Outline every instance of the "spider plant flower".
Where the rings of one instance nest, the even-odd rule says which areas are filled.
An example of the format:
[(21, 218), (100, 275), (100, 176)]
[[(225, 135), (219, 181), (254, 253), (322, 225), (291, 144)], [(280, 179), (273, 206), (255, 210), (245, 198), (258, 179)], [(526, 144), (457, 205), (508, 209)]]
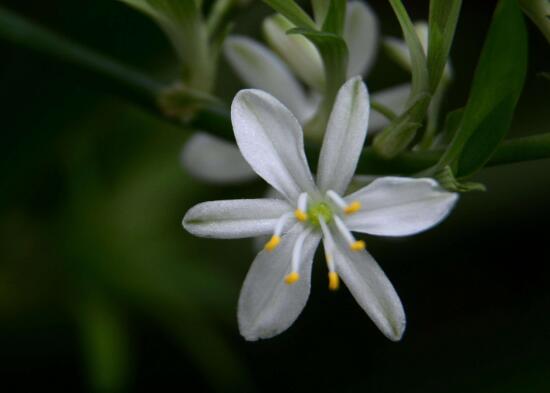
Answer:
[[(302, 125), (312, 118), (320, 101), (324, 83), (324, 71), (322, 61), (317, 49), (311, 42), (301, 35), (285, 33), (295, 26), (281, 15), (277, 14), (264, 19), (263, 30), (271, 49), (259, 42), (244, 36), (231, 36), (224, 42), (224, 51), (225, 57), (241, 80), (249, 87), (266, 91), (283, 103), (297, 118)], [(254, 178), (254, 173), (244, 162), (238, 163), (239, 154), (235, 145), (204, 133), (198, 133), (188, 141), (182, 152), (182, 164), (185, 169), (194, 176), (202, 180), (220, 183), (243, 181)], [(352, 1), (348, 3), (343, 37), (348, 47), (349, 57), (347, 73), (348, 77), (368, 74), (376, 58), (380, 36), (379, 25), (376, 15), (364, 2)], [(398, 113), (404, 110), (410, 91), (410, 84), (406, 83), (381, 90), (373, 94), (373, 99)], [(369, 126), (371, 132), (379, 130), (387, 125), (388, 121), (383, 115), (373, 112), (370, 119)]]
[(444, 190), (431, 178), (381, 177), (350, 195), (345, 194), (356, 167), (366, 136), (370, 107), (367, 89), (360, 77), (354, 77), (344, 84), (339, 92), (328, 123), (320, 155), (316, 181), (312, 175), (305, 156), (302, 129), (297, 119), (283, 104), (266, 92), (252, 89), (239, 91), (232, 103), (231, 114), (236, 140), (242, 154), (252, 168), (281, 195), (281, 199), (245, 199), (205, 202), (192, 207), (185, 215), (182, 226), (196, 236), (228, 239), (271, 235), (270, 239), (256, 257), (245, 279), (238, 304), (238, 323), (241, 334), (248, 340), (273, 337), (287, 329), (296, 319), (304, 307), (310, 292), (312, 263), (316, 249), (322, 239), (328, 273), (328, 288), (335, 291), (343, 281), (358, 303), (387, 338), (397, 341), (402, 337), (406, 323), (405, 314), (400, 299), (389, 280), (366, 248), (366, 242), (355, 237), (354, 232), (385, 236), (407, 236), (423, 231), (437, 224), (450, 212), (458, 196)]

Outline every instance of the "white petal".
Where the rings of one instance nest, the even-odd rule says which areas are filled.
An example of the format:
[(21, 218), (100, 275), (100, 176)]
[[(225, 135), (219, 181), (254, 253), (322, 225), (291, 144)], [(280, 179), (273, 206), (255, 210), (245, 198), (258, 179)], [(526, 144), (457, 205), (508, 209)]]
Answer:
[(356, 300), (383, 334), (391, 340), (396, 341), (400, 340), (406, 327), (406, 319), (402, 304), (393, 286), (372, 256), (366, 251), (357, 252), (349, 250), (348, 245), (335, 233), (337, 242), (334, 258), (336, 270)]
[(300, 267), (300, 280), (291, 285), (284, 284), (284, 277), (290, 273), (292, 250), (296, 239), (304, 230), (301, 224), (296, 224), (294, 228), (283, 237), (279, 246), (273, 251), (262, 251), (258, 254), (249, 271), (241, 290), (238, 307), (238, 318), (239, 328), (242, 336), (251, 341), (263, 338), (270, 338), (286, 330), (296, 319), (306, 304), (310, 291), (311, 269), (314, 254), (321, 236), (316, 232), (311, 233), (306, 239), (303, 246), (303, 256)]
[(320, 154), (318, 170), (318, 187), (323, 191), (331, 189), (341, 194), (345, 191), (354, 173), (366, 137), (370, 105), (367, 89), (360, 77), (355, 77), (346, 82), (341, 88), (337, 96), (328, 124)]
[(269, 44), (284, 60), (297, 75), (308, 85), (319, 91), (323, 91), (325, 77), (323, 63), (319, 53), (315, 46), (307, 39), (303, 36), (299, 34), (287, 34), (287, 30), (297, 27), (279, 13), (265, 19), (263, 25), (263, 29), (266, 39)]
[[(371, 97), (373, 102), (379, 103), (387, 107), (398, 115), (404, 112), (406, 108), (407, 101), (409, 97), (411, 89), (411, 86), (408, 82), (404, 84), (395, 86), (379, 91), (372, 93)], [(375, 110), (372, 109), (369, 120), (369, 131), (377, 131), (383, 128), (389, 124), (389, 120), (384, 116)]]
[(303, 132), (299, 123), (289, 110), (271, 95), (262, 91), (250, 89), (240, 91), (234, 98), (231, 109), (231, 117), (237, 143), (244, 157), (256, 172), (289, 200), (295, 201), (302, 192), (315, 192), (315, 187), (304, 151)]
[(288, 68), (272, 51), (255, 41), (246, 37), (236, 36), (231, 36), (224, 42), (224, 52), (229, 62), (242, 80), (250, 87), (266, 91), (278, 99), (294, 113), (300, 122), (304, 122), (312, 110), (312, 105), (300, 85)]
[(243, 238), (268, 234), (272, 233), (279, 218), (284, 214), (291, 211), (291, 207), (283, 200), (273, 199), (242, 199), (238, 200), (226, 200), (206, 202), (196, 205), (187, 212), (182, 223), (185, 229), (196, 236), (228, 239)]
[(347, 201), (360, 201), (362, 206), (360, 211), (351, 215), (345, 220), (350, 230), (376, 235), (389, 236), (407, 236), (426, 230), (437, 224), (448, 215), (458, 198), (458, 194), (449, 192), (441, 188), (435, 180), (426, 178), (417, 179), (400, 177), (384, 177), (376, 180), (369, 185), (346, 197)]
[(229, 183), (246, 181), (255, 178), (256, 174), (244, 159), (236, 145), (227, 141), (217, 138), (205, 133), (196, 133), (187, 142), (182, 149), (181, 160), (182, 165), (192, 176), (205, 181), (215, 183)]
[(374, 61), (378, 49), (379, 27), (377, 18), (371, 8), (364, 3), (359, 1), (353, 1), (348, 3), (345, 27), (343, 36), (348, 46), (349, 52), (348, 77), (359, 75), (365, 75), (370, 69)]

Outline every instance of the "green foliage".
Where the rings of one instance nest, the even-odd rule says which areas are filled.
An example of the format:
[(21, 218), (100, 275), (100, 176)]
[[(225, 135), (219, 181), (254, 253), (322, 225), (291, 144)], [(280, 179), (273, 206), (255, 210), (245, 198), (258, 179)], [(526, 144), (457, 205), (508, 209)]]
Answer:
[(428, 52), (427, 63), (430, 81), (430, 91), (435, 92), (440, 82), (447, 61), (454, 36), (462, 4), (462, 0), (430, 0)]
[(347, 0), (332, 0), (322, 26), (322, 31), (335, 34), (339, 36), (342, 36), (345, 21)]
[(264, 2), (276, 11), (287, 18), (295, 25), (300, 28), (304, 28), (314, 30), (316, 30), (317, 27), (315, 23), (305, 11), (293, 0), (264, 0)]
[(521, 92), (526, 73), (527, 59), (527, 35), (520, 9), (514, 0), (501, 0), (495, 12), (483, 50), (476, 71), (469, 98), (459, 128), (448, 149), (440, 162), (439, 167), (451, 166), (458, 177), (468, 176), (481, 169), (491, 156), (509, 129), (515, 107)]
[(400, 0), (389, 0), (401, 26), (405, 40), (410, 52), (412, 72), (412, 85), (409, 103), (408, 110), (396, 119), (380, 133), (374, 139), (373, 146), (376, 152), (381, 156), (385, 158), (392, 158), (405, 150), (412, 141), (416, 135), (417, 130), (421, 127), (431, 99), (430, 84), (427, 62), (421, 43), (415, 30), (412, 22), (405, 8)]

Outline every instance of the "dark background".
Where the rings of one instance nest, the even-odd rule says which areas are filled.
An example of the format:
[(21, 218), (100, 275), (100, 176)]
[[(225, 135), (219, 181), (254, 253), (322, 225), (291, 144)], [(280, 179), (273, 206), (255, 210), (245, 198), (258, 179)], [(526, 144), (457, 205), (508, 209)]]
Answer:
[[(370, 249), (393, 282), (405, 306), (408, 318), (408, 329), (401, 343), (385, 340), (343, 287), (336, 295), (327, 291), (323, 263), (315, 264), (312, 297), (300, 318), (287, 332), (271, 340), (248, 344), (238, 334), (235, 312), (239, 288), (254, 254), (251, 241), (220, 241), (194, 238), (182, 230), (180, 222), (187, 209), (199, 201), (262, 195), (266, 186), (260, 182), (225, 188), (205, 185), (189, 177), (179, 166), (180, 148), (189, 135), (88, 81), (87, 76), (0, 41), (0, 176), (0, 390), (5, 391), (42, 391), (47, 388), (70, 391), (154, 391), (169, 387), (176, 391), (295, 392), (300, 391), (373, 392), (550, 392), (550, 298), (549, 279), (550, 160), (485, 169), (476, 180), (486, 183), (488, 192), (463, 195), (449, 219), (428, 233), (399, 240), (368, 238)], [(153, 23), (115, 0), (2, 1), (1, 5), (168, 82), (176, 76), (175, 60), (165, 39)], [(457, 75), (446, 104), (449, 110), (464, 104), (495, 1), (465, 1), (451, 58)], [(529, 22), (530, 50), (528, 78), (510, 136), (550, 132), (550, 84), (535, 74), (550, 70), (550, 46)], [(409, 77), (381, 53), (367, 81), (371, 91), (403, 81)], [(270, 11), (258, 1), (238, 15), (237, 32), (258, 35), (261, 17)], [(387, 2), (371, 2), (386, 35), (399, 35), (399, 28)], [(221, 66), (219, 91), (228, 101), (241, 85), (226, 65)], [(427, 19), (428, 1), (406, 1), (414, 19)]]

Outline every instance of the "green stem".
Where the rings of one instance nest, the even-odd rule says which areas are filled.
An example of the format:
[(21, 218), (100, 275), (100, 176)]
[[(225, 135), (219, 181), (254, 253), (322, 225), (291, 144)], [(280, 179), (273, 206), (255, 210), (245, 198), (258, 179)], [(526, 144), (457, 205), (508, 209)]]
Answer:
[[(200, 111), (188, 122), (166, 118), (159, 109), (158, 98), (164, 86), (143, 74), (94, 51), (66, 39), (45, 29), (38, 27), (0, 7), (0, 39), (4, 39), (22, 47), (36, 51), (56, 60), (76, 67), (100, 79), (104, 84), (117, 93), (144, 106), (166, 121), (171, 121), (179, 127), (186, 129), (201, 129), (228, 140), (234, 140), (229, 112), (221, 108), (207, 108)], [(405, 152), (390, 160), (380, 158), (370, 147), (364, 149), (358, 167), (358, 172), (373, 174), (410, 174), (419, 172), (437, 164), (444, 150)], [(528, 137), (518, 138), (506, 141), (499, 147), (486, 166), (494, 166), (550, 158), (550, 132)], [(313, 159), (317, 157), (319, 149), (311, 149)]]
[(97, 53), (50, 31), (35, 25), (0, 6), (0, 37), (14, 44), (37, 52), (60, 61), (87, 71), (118, 92), (122, 93), (130, 99), (149, 107), (156, 105), (156, 97), (162, 86), (145, 75), (129, 68), (103, 55)]
[[(444, 149), (433, 150), (429, 151), (406, 152), (390, 160), (383, 159), (376, 155), (372, 148), (368, 147), (363, 150), (358, 167), (358, 173), (379, 174), (412, 174), (417, 173), (431, 167), (437, 163), (444, 152)], [(489, 167), (550, 158), (550, 133), (546, 133), (531, 136), (511, 139), (503, 142), (489, 161), (486, 166)]]

